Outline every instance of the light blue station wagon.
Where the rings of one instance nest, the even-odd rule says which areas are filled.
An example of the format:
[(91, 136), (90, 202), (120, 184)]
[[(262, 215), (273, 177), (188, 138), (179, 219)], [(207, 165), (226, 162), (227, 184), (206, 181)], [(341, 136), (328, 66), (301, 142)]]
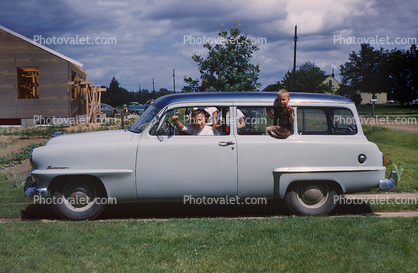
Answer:
[[(25, 183), (25, 196), (51, 196), (55, 210), (63, 217), (72, 220), (95, 219), (104, 209), (103, 199), (117, 200), (117, 204), (147, 201), (184, 200), (184, 196), (201, 197), (264, 197), (268, 199), (286, 198), (286, 202), (293, 213), (300, 215), (327, 215), (336, 206), (335, 197), (342, 194), (363, 191), (378, 187), (382, 190), (392, 190), (397, 186), (393, 178), (385, 179), (384, 157), (375, 144), (368, 141), (364, 135), (354, 103), (347, 98), (331, 95), (304, 93), (290, 93), (290, 104), (294, 110), (296, 119), (293, 125), (293, 134), (285, 139), (277, 139), (266, 134), (266, 127), (276, 123), (266, 113), (266, 108), (278, 108), (277, 93), (235, 92), (231, 93), (193, 93), (169, 95), (159, 98), (143, 113), (129, 130), (123, 130), (61, 135), (50, 138), (46, 145), (32, 150), (30, 161), (33, 168)], [(184, 125), (190, 122), (190, 109), (209, 108), (217, 110), (226, 122), (212, 135), (186, 135), (175, 127), (171, 118), (176, 115)], [(213, 122), (208, 118), (208, 127)]]

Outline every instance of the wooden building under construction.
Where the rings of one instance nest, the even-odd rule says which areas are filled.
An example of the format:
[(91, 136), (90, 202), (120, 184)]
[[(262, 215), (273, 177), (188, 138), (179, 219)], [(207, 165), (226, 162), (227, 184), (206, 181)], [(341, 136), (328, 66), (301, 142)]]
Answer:
[(32, 125), (44, 120), (62, 120), (88, 114), (89, 110), (89, 104), (100, 105), (100, 88), (95, 87), (93, 83), (87, 82), (87, 74), (82, 68), (82, 64), (6, 28), (0, 25), (0, 125)]

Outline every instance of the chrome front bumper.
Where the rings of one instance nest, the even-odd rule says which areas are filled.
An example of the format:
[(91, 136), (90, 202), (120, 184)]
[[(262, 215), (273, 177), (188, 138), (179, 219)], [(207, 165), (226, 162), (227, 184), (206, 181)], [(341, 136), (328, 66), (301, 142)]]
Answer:
[(35, 181), (33, 181), (32, 176), (29, 174), (26, 178), (24, 186), (24, 192), (26, 197), (32, 197), (36, 195), (42, 196), (46, 196), (47, 194), (47, 188), (38, 188)]
[(395, 190), (397, 186), (397, 173), (394, 171), (392, 171), (390, 176), (388, 179), (380, 180), (379, 185), (379, 189), (383, 191), (391, 190)]

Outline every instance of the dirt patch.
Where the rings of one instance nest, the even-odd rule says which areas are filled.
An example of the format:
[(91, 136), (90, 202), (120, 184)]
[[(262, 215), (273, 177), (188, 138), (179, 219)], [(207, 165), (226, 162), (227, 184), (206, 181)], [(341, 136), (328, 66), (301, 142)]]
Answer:
[[(46, 137), (34, 137), (28, 138), (19, 136), (9, 135), (0, 135), (0, 143), (3, 143), (4, 147), (0, 147), (0, 156), (6, 156), (12, 152), (19, 152), (20, 149), (28, 146), (34, 144), (44, 143), (49, 139)], [(27, 160), (23, 160), (21, 164), (16, 164), (15, 166), (7, 168), (7, 169), (11, 175), (11, 178), (14, 179), (17, 175), (20, 179), (24, 180), (30, 172), (31, 168), (30, 164), (29, 159), (25, 159)], [(0, 173), (5, 175), (7, 171), (4, 169), (0, 171)]]
[(413, 133), (418, 133), (418, 125), (413, 125), (409, 124), (401, 125), (394, 124), (392, 125), (388, 125), (384, 126), (384, 127), (392, 129), (392, 130), (401, 131)]
[(5, 147), (0, 148), (0, 156), (5, 156), (12, 152), (13, 151), (19, 151), (21, 147), (22, 148), (26, 147), (32, 144), (44, 143), (49, 139), (46, 137), (39, 137), (27, 138), (23, 138), (19, 136), (9, 135), (0, 135), (0, 142), (4, 141), (6, 143)]
[(375, 126), (383, 127), (388, 128), (392, 130), (398, 131), (402, 131), (412, 133), (418, 133), (418, 123), (417, 118), (413, 117), (412, 116), (409, 120), (408, 117), (398, 118), (397, 119), (389, 118), (385, 116), (380, 116), (376, 118), (366, 117), (361, 117), (362, 125)]
[[(9, 155), (12, 152), (18, 152), (22, 148), (27, 147), (32, 144), (46, 143), (50, 136), (39, 136), (29, 137), (18, 135), (0, 134), (0, 157)], [(24, 178), (30, 173), (31, 168), (29, 160), (25, 160), (20, 164), (16, 164), (15, 166), (8, 168), (9, 172)], [(96, 131), (101, 125), (97, 123), (92, 124), (79, 124), (74, 126), (62, 128), (69, 132), (87, 132)], [(28, 128), (8, 128), (6, 133), (15, 133)], [(111, 125), (110, 128), (115, 130), (120, 129), (120, 123), (115, 125)], [(0, 170), (0, 173), (5, 174), (7, 170)], [(35, 127), (34, 129), (40, 130), (43, 128)], [(13, 175), (11, 179), (14, 179)]]
[[(46, 143), (50, 136), (39, 136), (29, 137), (18, 135), (0, 134), (0, 157), (9, 155), (12, 152), (18, 152), (22, 148), (27, 147), (32, 144), (40, 144)], [(28, 159), (19, 164), (14, 165), (16, 166), (6, 168), (12, 175), (12, 179), (14, 179), (13, 174), (17, 175), (23, 179), (30, 173), (31, 167)], [(87, 132), (96, 131), (101, 125), (96, 123), (94, 124), (80, 124), (73, 126), (64, 128), (66, 132)], [(22, 127), (23, 128), (8, 128), (6, 133), (14, 133), (27, 129)], [(120, 129), (120, 123), (119, 125), (109, 126), (113, 129)], [(6, 170), (1, 170), (0, 168), (0, 173), (6, 174)], [(37, 129), (43, 129), (41, 128), (34, 128)]]
[(15, 166), (7, 168), (7, 170), (0, 170), (0, 173), (4, 175), (6, 175), (6, 172), (9, 171), (12, 180), (14, 180), (17, 175), (22, 182), (25, 180), (26, 176), (30, 174), (31, 169), (31, 165), (30, 164), (29, 159), (27, 159), (21, 162), (21, 164), (16, 164)]

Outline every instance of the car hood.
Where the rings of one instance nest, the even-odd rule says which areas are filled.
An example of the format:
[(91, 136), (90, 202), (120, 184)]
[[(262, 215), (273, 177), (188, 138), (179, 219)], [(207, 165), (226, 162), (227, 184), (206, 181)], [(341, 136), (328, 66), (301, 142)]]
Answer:
[(85, 143), (112, 142), (131, 141), (134, 135), (132, 132), (125, 130), (113, 130), (111, 131), (104, 131), (96, 132), (82, 133), (64, 134), (56, 136), (50, 138), (46, 144), (47, 145), (63, 144), (67, 145), (75, 143), (76, 144)]

